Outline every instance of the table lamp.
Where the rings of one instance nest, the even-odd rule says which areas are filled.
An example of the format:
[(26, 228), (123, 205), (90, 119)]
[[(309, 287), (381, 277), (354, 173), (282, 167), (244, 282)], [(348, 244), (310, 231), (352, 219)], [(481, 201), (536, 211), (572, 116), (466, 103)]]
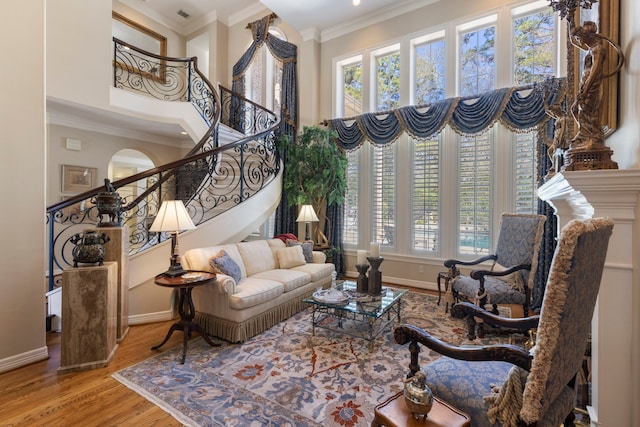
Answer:
[(319, 220), (312, 206), (313, 205), (302, 205), (300, 212), (295, 222), (305, 222), (305, 241), (312, 241), (311, 237), (310, 222), (318, 222)]
[(170, 232), (172, 240), (171, 249), (170, 268), (162, 274), (171, 277), (175, 277), (186, 273), (180, 263), (178, 236), (180, 230), (188, 230), (196, 228), (185, 207), (184, 203), (180, 200), (163, 201), (163, 202), (157, 215), (149, 230), (152, 232)]

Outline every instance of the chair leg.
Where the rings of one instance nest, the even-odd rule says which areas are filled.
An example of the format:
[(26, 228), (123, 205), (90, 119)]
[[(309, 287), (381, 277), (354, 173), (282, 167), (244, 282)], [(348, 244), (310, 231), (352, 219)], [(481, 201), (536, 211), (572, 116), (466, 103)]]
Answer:
[(476, 338), (476, 334), (475, 334), (477, 322), (475, 320), (474, 316), (470, 315), (467, 318), (468, 334), (467, 338), (470, 340), (474, 340)]

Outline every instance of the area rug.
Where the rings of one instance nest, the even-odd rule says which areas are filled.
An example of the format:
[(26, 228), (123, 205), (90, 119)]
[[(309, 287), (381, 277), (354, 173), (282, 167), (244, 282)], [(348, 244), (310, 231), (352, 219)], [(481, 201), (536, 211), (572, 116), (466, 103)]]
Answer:
[[(316, 328), (316, 335), (312, 337), (311, 310), (307, 309), (242, 344), (223, 343), (221, 347), (210, 347), (199, 337), (190, 341), (185, 364), (179, 363), (182, 346), (164, 352), (159, 355), (113, 374), (114, 378), (168, 412), (186, 426), (370, 426), (375, 406), (403, 388), (409, 364), (408, 346), (399, 346), (393, 340), (393, 327), (376, 337), (374, 349), (369, 353), (368, 341), (343, 333)], [(402, 322), (419, 326), (435, 336), (454, 344), (467, 344), (465, 320), (453, 318), (444, 313), (444, 305), (436, 306), (437, 299), (431, 296), (410, 292), (402, 300)], [(437, 359), (438, 354), (423, 346), (419, 357), (421, 365)], [(473, 341), (473, 345), (504, 341), (505, 337), (489, 337)], [(345, 329), (359, 327), (346, 320), (343, 325)]]

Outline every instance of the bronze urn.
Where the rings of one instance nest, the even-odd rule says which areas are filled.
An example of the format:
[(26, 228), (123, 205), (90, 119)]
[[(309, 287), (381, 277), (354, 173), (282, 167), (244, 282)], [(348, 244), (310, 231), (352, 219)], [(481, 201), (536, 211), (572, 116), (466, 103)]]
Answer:
[(88, 229), (83, 232), (83, 234), (75, 234), (70, 240), (70, 242), (76, 245), (72, 250), (72, 254), (74, 261), (74, 268), (78, 267), (78, 263), (103, 265), (104, 262), (105, 252), (104, 244), (108, 242), (111, 239), (103, 232), (100, 236), (96, 229)]

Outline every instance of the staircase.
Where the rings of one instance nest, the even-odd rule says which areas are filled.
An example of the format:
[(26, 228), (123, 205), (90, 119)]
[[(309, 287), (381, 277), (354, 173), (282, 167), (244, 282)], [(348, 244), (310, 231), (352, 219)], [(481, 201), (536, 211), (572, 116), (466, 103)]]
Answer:
[[(180, 234), (180, 251), (199, 246), (209, 246), (232, 241), (240, 241), (260, 226), (273, 212), (279, 203), (281, 191), (281, 166), (275, 143), (275, 134), (280, 120), (270, 111), (222, 87), (219, 94), (198, 70), (196, 58), (173, 58), (154, 55), (114, 38), (113, 80), (112, 99), (134, 96), (147, 101), (170, 103), (176, 107), (176, 111), (190, 109), (185, 115), (199, 116), (202, 123), (192, 125), (205, 133), (184, 158), (111, 183), (115, 189), (134, 183), (138, 188), (135, 199), (122, 201), (121, 216), (122, 227), (128, 227), (130, 236), (129, 289), (149, 280), (168, 262), (170, 236), (165, 233), (153, 233), (148, 230), (163, 200), (183, 199), (197, 229)], [(73, 265), (71, 238), (85, 229), (95, 227), (100, 221), (95, 202), (98, 195), (107, 189), (101, 186), (46, 208), (49, 237), (49, 291), (58, 287), (55, 273)], [(124, 101), (122, 107), (142, 104)]]

